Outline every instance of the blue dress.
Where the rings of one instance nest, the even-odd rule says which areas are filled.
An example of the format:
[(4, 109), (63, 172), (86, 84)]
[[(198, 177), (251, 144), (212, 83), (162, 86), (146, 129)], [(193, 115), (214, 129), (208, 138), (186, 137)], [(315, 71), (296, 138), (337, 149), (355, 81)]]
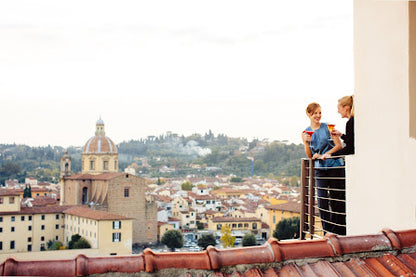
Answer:
[[(328, 128), (326, 123), (321, 123), (320, 128), (316, 130), (312, 130), (310, 126), (305, 129), (305, 131), (315, 131), (312, 135), (310, 143), (310, 148), (312, 153), (312, 157), (315, 153), (321, 154), (320, 155), (324, 154), (334, 147), (335, 145), (331, 138)], [(329, 167), (334, 167), (343, 166), (343, 161), (341, 158), (335, 159), (331, 159), (321, 160), (319, 159), (315, 160), (315, 168), (321, 168), (322, 171)]]

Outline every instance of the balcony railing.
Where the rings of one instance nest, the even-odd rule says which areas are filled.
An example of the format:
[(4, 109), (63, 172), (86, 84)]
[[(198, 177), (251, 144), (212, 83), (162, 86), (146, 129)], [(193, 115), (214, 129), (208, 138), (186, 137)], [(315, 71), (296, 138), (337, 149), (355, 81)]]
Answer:
[[(301, 170), (301, 205), (300, 228), (300, 238), (305, 239), (310, 238), (310, 239), (323, 237), (326, 232), (330, 232), (344, 235), (346, 226), (345, 222), (345, 166), (321, 168), (320, 169), (331, 171), (337, 170), (337, 174), (326, 174), (329, 175), (335, 175), (330, 177), (319, 177), (315, 176), (315, 172), (314, 160), (310, 159), (302, 159)], [(317, 188), (316, 183), (317, 180), (326, 180), (335, 185), (331, 185), (326, 188), (322, 187)], [(345, 160), (343, 156), (330, 158), (342, 158), (345, 164)], [(321, 196), (328, 193), (328, 197)], [(319, 207), (318, 202), (322, 202)], [(320, 192), (318, 197), (318, 188)], [(340, 172), (344, 174), (338, 174)]]

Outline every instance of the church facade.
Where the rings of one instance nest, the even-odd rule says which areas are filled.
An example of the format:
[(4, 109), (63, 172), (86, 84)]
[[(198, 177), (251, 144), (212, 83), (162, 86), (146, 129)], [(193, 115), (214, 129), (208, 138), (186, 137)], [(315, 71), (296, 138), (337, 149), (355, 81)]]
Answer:
[[(88, 205), (93, 209), (116, 214), (133, 219), (132, 230), (133, 228), (133, 243), (152, 243), (157, 241), (157, 206), (153, 199), (147, 198), (145, 194), (146, 186), (144, 179), (131, 174), (118, 172), (118, 157), (117, 148), (110, 138), (105, 136), (104, 127), (104, 123), (101, 119), (97, 121), (95, 136), (89, 139), (84, 146), (82, 156), (82, 173), (71, 175), (63, 169), (61, 200), (61, 205)], [(66, 168), (70, 168), (70, 165), (65, 164)]]

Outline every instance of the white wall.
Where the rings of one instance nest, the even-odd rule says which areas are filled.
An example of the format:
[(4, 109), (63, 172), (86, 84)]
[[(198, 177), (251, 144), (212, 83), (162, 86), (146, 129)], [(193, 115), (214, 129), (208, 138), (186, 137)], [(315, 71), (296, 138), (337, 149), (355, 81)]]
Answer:
[(409, 137), (409, 26), (408, 5), (407, 1), (390, 1), (354, 0), (354, 41), (355, 107), (356, 111), (355, 122), (356, 156), (347, 157), (347, 235), (375, 233), (386, 227), (396, 230), (416, 228), (416, 140)]

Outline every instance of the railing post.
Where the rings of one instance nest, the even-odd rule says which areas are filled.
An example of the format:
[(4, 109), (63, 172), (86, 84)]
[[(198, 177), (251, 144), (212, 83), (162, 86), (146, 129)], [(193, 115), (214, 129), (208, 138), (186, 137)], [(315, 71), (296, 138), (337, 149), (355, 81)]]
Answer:
[(309, 206), (309, 229), (311, 237), (312, 240), (315, 232), (314, 230), (315, 220), (315, 203), (314, 199), (315, 193), (315, 186), (314, 165), (314, 160), (310, 159), (309, 160), (309, 202), (308, 200)]
[(306, 194), (307, 196), (307, 188), (306, 188), (308, 184), (308, 171), (307, 167), (308, 161), (307, 159), (302, 159), (301, 162), (301, 206), (300, 215), (301, 213), (300, 220), (300, 239), (305, 239), (306, 225), (307, 221), (308, 222), (306, 214), (307, 208), (306, 208), (308, 200)]

